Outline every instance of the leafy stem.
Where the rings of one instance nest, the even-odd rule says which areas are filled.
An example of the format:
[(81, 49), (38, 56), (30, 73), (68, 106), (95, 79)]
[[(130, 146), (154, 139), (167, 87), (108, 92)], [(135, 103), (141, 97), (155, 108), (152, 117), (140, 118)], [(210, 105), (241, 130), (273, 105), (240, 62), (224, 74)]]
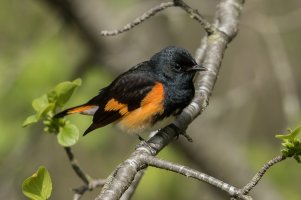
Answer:
[(44, 130), (45, 132), (52, 133), (57, 135), (58, 142), (63, 146), (72, 146), (78, 141), (79, 137), (79, 132), (78, 128), (69, 121), (63, 118), (58, 119), (53, 117), (57, 109), (61, 109), (71, 97), (77, 87), (78, 88), (81, 84), (81, 79), (77, 79), (72, 82), (68, 81), (60, 83), (53, 89), (40, 97), (33, 100), (32, 105), (33, 109), (35, 110), (35, 114), (29, 116), (23, 123), (24, 127), (31, 125), (40, 121), (42, 121), (45, 127)]

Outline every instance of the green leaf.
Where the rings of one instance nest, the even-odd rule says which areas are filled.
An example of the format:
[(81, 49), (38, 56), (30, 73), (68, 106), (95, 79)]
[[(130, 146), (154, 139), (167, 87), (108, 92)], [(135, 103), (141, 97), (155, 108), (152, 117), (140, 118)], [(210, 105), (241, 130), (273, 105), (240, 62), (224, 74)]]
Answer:
[(41, 119), (41, 118), (45, 113), (46, 109), (47, 111), (49, 107), (49, 104), (48, 99), (46, 94), (42, 96), (33, 100), (32, 105), (34, 109), (37, 113), (36, 116), (37, 120)]
[(45, 108), (45, 106), (46, 108), (48, 104), (48, 100), (47, 95), (44, 95), (40, 97), (33, 100), (32, 105), (35, 111), (39, 112)]
[(300, 157), (301, 155), (301, 141), (299, 137), (298, 139), (298, 136), (301, 132), (301, 125), (293, 130), (289, 129), (289, 134), (283, 135), (276, 135), (276, 138), (278, 138), (282, 140), (282, 146), (285, 148), (281, 150), (282, 154), (287, 157), (293, 157), (299, 164), (301, 161)]
[(38, 113), (42, 116), (43, 116), (47, 114), (48, 112), (53, 111), (54, 112), (55, 107), (55, 103), (49, 103), (43, 110), (41, 113)]
[(286, 140), (284, 139), (289, 139), (290, 135), (289, 137), (289, 134), (283, 135), (285, 134), (278, 134), (274, 136), (278, 139)]
[(50, 176), (48, 172), (45, 167), (41, 166), (33, 175), (25, 180), (22, 185), (22, 191), (25, 196), (32, 200), (45, 200), (49, 199), (52, 191), (52, 184)]
[(301, 130), (301, 126), (300, 126), (295, 129), (294, 130), (288, 129), (289, 130), (289, 134), (281, 135), (283, 134), (276, 135), (276, 138), (284, 140), (287, 139), (287, 140), (291, 140), (295, 138), (300, 134)]
[(75, 144), (78, 141), (79, 137), (79, 131), (77, 127), (75, 125), (71, 124), (66, 124), (65, 126), (61, 127), (60, 126), (59, 132), (58, 136), (57, 134), (58, 142), (63, 146), (71, 146)]
[(81, 85), (81, 79), (77, 79), (72, 82), (66, 81), (67, 82), (63, 82), (57, 85), (54, 90), (57, 96), (57, 105), (61, 107), (67, 102), (77, 87)]
[(37, 115), (32, 115), (28, 117), (27, 117), (25, 121), (23, 122), (22, 126), (25, 127), (34, 123), (38, 122), (38, 120), (36, 116)]
[(79, 78), (76, 79), (72, 82), (78, 86), (81, 86), (82, 82), (83, 81)]
[(295, 138), (300, 134), (301, 130), (301, 126), (299, 127), (298, 127), (295, 129), (290, 133), (291, 139)]
[(52, 103), (56, 101), (57, 99), (57, 95), (55, 91), (53, 90), (51, 90), (51, 91), (47, 93), (47, 97), (49, 102)]

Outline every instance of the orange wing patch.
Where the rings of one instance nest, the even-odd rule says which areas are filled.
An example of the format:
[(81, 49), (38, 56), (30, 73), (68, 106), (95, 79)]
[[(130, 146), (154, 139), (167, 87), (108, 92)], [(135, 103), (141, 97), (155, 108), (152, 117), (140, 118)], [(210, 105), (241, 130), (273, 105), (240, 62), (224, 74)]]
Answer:
[(110, 102), (109, 100), (104, 109), (106, 111), (119, 111), (119, 112), (122, 116), (128, 113), (128, 108), (126, 104), (119, 103), (118, 101), (113, 98), (112, 100), (111, 98)]
[[(157, 83), (152, 89), (144, 98), (141, 103), (140, 107), (132, 111), (127, 113), (120, 121), (119, 124), (120, 128), (127, 132), (132, 133), (139, 133), (150, 127), (152, 125), (151, 123), (154, 116), (158, 114), (162, 114), (164, 111), (163, 102), (164, 104), (164, 88), (162, 84), (161, 83)], [(121, 107), (120, 103), (116, 102), (118, 103), (114, 106), (117, 107)]]

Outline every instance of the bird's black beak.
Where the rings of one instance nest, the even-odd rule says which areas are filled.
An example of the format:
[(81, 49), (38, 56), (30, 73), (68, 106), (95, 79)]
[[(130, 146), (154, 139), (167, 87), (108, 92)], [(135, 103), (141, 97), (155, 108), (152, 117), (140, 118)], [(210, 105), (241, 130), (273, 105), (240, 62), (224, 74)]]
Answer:
[(188, 69), (187, 71), (207, 71), (207, 68), (204, 67), (200, 65), (194, 65), (194, 66)]

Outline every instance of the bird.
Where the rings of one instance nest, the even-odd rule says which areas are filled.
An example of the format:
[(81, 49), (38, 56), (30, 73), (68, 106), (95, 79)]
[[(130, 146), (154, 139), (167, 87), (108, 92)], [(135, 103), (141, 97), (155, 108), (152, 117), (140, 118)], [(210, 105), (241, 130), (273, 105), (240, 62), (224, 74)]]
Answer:
[(158, 130), (172, 123), (176, 116), (180, 114), (185, 107), (189, 105), (194, 96), (195, 92), (193, 81), (196, 72), (201, 71), (206, 71), (206, 68), (198, 64), (190, 53), (184, 48), (173, 46), (168, 46), (157, 53), (156, 53), (148, 60), (140, 63), (136, 65), (120, 75), (107, 86), (101, 89), (97, 95), (85, 103), (78, 106), (72, 107), (62, 111), (55, 115), (54, 118), (60, 118), (72, 114), (78, 113), (86, 115), (93, 115), (92, 123), (83, 134), (83, 136), (94, 130), (105, 126), (109, 124), (113, 123), (124, 132), (136, 135), (140, 138), (140, 134), (145, 132)]

